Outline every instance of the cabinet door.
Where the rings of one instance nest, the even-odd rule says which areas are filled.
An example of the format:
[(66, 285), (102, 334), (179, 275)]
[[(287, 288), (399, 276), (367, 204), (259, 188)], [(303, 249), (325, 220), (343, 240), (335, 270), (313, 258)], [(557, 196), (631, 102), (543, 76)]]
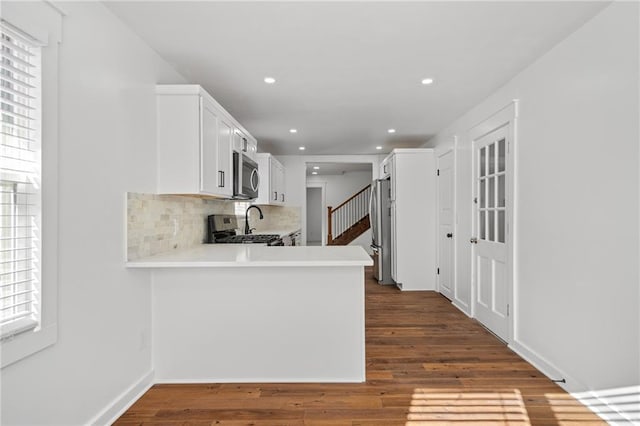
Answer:
[(391, 244), (389, 248), (391, 256), (391, 276), (394, 281), (398, 282), (397, 275), (397, 253), (398, 249), (397, 242), (397, 232), (396, 209), (396, 203), (392, 202), (390, 207), (391, 219)]
[(269, 184), (270, 190), (270, 204), (276, 204), (279, 202), (281, 193), (280, 191), (279, 172), (279, 163), (270, 156)]
[(279, 200), (278, 200), (280, 204), (285, 204), (286, 199), (285, 188), (285, 170), (283, 165), (279, 163), (278, 164), (278, 185), (280, 194), (279, 195)]
[(256, 160), (257, 150), (257, 142), (254, 138), (250, 138), (248, 139), (247, 148), (247, 154), (251, 159)]
[(200, 152), (200, 191), (205, 193), (214, 194), (218, 194), (218, 145), (217, 141), (219, 132), (218, 127), (218, 116), (214, 105), (205, 98), (200, 97), (201, 117)]
[(232, 167), (232, 159), (233, 127), (225, 120), (221, 118), (218, 121), (218, 126), (217, 151), (218, 155), (217, 170), (217, 191), (222, 195), (229, 196), (233, 196)]
[(384, 178), (390, 175), (390, 160), (391, 159), (387, 158), (380, 164), (380, 178)]
[(396, 196), (397, 174), (397, 159), (395, 155), (389, 159), (387, 166), (389, 172), (390, 178), (390, 199), (394, 201), (396, 200)]
[(240, 130), (236, 128), (234, 131), (234, 136), (233, 149), (239, 152), (248, 153), (249, 149), (249, 142), (245, 134)]

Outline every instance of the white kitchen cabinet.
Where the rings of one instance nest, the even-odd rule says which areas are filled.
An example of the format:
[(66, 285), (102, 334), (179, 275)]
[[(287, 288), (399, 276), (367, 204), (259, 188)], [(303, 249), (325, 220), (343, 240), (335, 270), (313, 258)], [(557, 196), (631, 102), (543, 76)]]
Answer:
[(256, 145), (255, 140), (211, 96), (198, 85), (158, 85), (156, 89), (157, 97), (157, 140), (158, 154), (157, 179), (158, 183), (157, 192), (163, 194), (185, 194), (229, 198), (233, 197), (232, 154), (237, 132), (241, 132), (244, 138)]
[(239, 129), (234, 129), (233, 146), (233, 150), (238, 152), (242, 152), (246, 155), (252, 160), (256, 161), (257, 149), (257, 141), (253, 138), (241, 130)]
[[(388, 155), (382, 162), (380, 166), (380, 177), (383, 179), (393, 175), (395, 166), (395, 155)], [(390, 199), (395, 201), (396, 197), (396, 189), (395, 187), (396, 183), (396, 179), (391, 179), (390, 186)]]
[(255, 204), (283, 205), (287, 202), (285, 184), (285, 168), (273, 155), (266, 153), (258, 153), (257, 158), (260, 179), (259, 194)]
[(391, 207), (391, 276), (402, 290), (436, 290), (437, 275), (436, 256), (436, 174), (434, 153), (432, 149), (396, 149), (381, 163), (381, 173), (384, 177), (382, 166), (386, 165), (386, 174), (390, 177)]
[(396, 206), (395, 202), (392, 202), (390, 207), (391, 227), (391, 276), (393, 280), (397, 283), (399, 282), (397, 275), (397, 257), (396, 259), (397, 250), (395, 249), (397, 246), (397, 242), (396, 231), (397, 227), (396, 220)]

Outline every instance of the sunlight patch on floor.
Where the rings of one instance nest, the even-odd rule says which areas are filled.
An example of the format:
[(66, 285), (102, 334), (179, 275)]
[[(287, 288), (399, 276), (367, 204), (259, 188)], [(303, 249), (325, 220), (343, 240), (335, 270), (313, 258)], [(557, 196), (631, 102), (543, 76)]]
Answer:
[(531, 425), (520, 390), (507, 391), (463, 392), (457, 391), (447, 392), (440, 389), (415, 389), (412, 398), (405, 426), (430, 425), (453, 422), (457, 425), (502, 425), (507, 424), (512, 425), (527, 426)]
[[(575, 392), (571, 395), (588, 407), (611, 425), (640, 425), (640, 386), (629, 386), (616, 388), (596, 390), (596, 391)], [(546, 398), (553, 399), (556, 395), (550, 394)]]

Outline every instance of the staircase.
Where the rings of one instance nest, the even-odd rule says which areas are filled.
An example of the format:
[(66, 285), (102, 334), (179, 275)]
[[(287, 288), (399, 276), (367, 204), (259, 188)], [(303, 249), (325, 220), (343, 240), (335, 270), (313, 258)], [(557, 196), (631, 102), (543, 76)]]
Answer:
[(328, 207), (328, 228), (327, 245), (347, 245), (370, 228), (369, 215), (369, 207), (370, 185), (367, 186), (352, 196), (336, 208)]

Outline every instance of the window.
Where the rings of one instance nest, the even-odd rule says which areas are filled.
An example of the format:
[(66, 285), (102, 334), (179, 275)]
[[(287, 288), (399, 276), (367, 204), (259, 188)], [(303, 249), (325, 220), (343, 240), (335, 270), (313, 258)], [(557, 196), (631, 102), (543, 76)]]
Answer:
[(40, 86), (39, 46), (32, 39), (3, 23), (1, 30), (0, 99), (1, 112), (0, 131), (1, 142), (0, 161), (1, 230), (0, 245), (0, 337), (4, 339), (25, 331), (35, 329), (39, 323), (39, 297), (40, 289), (38, 277), (40, 234)]

